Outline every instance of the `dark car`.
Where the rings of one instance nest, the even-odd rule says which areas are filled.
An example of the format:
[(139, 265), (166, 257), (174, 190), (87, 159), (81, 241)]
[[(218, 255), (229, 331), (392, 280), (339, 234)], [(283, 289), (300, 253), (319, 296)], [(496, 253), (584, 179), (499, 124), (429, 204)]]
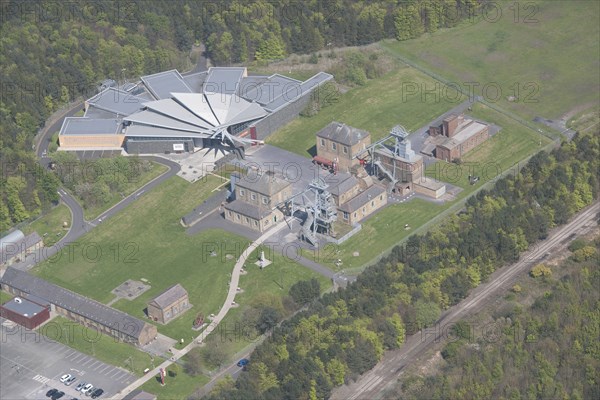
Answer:
[(65, 393), (61, 391), (57, 392), (50, 397), (52, 398), (50, 399), (55, 400), (59, 399), (64, 396)]
[(56, 389), (51, 389), (46, 393), (46, 397), (50, 397), (54, 395), (54, 394), (58, 392), (58, 390)]
[(249, 362), (249, 360), (245, 358), (244, 358), (240, 360), (239, 360), (237, 364), (238, 367), (242, 367), (246, 366)]
[(92, 393), (91, 398), (94, 399), (95, 399), (99, 397), (104, 393), (103, 389), (97, 389)]

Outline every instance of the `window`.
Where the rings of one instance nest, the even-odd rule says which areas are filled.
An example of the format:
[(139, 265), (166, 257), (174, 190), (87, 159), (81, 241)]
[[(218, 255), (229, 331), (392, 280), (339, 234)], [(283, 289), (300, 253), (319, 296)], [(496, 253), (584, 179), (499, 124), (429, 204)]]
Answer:
[(247, 224), (248, 223), (250, 222), (248, 217), (245, 218)]
[(228, 216), (230, 216), (231, 218), (232, 212), (230, 211), (228, 211)]
[(353, 212), (355, 213), (353, 215), (355, 219), (357, 216), (357, 212)]
[(371, 201), (371, 207), (374, 207), (374, 201)]
[(258, 226), (258, 220), (257, 222), (255, 219), (254, 224), (255, 227)]
[(365, 213), (366, 209), (364, 206), (362, 209), (363, 215)]
[(380, 195), (380, 201), (383, 201), (383, 195)]
[(240, 192), (240, 196), (245, 196), (245, 191), (244, 189), (240, 189), (239, 194)]
[(268, 204), (268, 199), (267, 197), (264, 197), (262, 198), (263, 204)]
[(256, 195), (257, 194), (253, 193), (249, 196), (253, 199), (251, 200), (256, 200)]
[(349, 213), (347, 212), (343, 212), (343, 218), (344, 220), (348, 220), (349, 218)]
[(265, 224), (265, 226), (269, 224), (269, 219), (265, 219), (264, 226)]
[(240, 221), (238, 220), (240, 220), (240, 215), (238, 214), (236, 214), (236, 220)]
[(336, 143), (332, 142), (331, 144), (332, 150), (336, 150), (337, 148), (337, 147)]
[(343, 152), (344, 154), (348, 154), (348, 148), (347, 146), (343, 146)]
[(320, 142), (321, 146), (324, 147), (325, 147), (325, 140), (322, 138), (321, 137)]

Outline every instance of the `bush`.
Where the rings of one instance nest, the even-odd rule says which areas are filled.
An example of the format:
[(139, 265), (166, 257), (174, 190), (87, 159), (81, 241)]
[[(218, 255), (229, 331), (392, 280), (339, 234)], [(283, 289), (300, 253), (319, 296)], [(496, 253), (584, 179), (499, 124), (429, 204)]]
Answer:
[(544, 277), (548, 277), (552, 275), (552, 273), (551, 269), (543, 264), (538, 264), (531, 269), (530, 274), (533, 278)]

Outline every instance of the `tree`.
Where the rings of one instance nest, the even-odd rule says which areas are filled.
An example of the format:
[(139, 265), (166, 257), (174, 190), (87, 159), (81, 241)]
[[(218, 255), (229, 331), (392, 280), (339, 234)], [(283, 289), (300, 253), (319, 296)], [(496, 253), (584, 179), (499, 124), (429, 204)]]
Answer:
[(227, 361), (228, 357), (226, 352), (218, 342), (214, 341), (211, 343), (207, 343), (207, 345), (202, 348), (202, 358), (206, 364), (215, 367), (219, 368)]
[(281, 316), (279, 312), (275, 308), (269, 307), (264, 307), (261, 311), (256, 327), (259, 333), (263, 334), (272, 329), (276, 325), (279, 320)]
[(193, 376), (199, 376), (202, 372), (202, 353), (200, 348), (194, 348), (187, 354), (185, 363), (184, 368), (186, 373)]
[(300, 281), (291, 286), (289, 292), (290, 295), (296, 303), (300, 305), (304, 305), (310, 302), (319, 297), (320, 293), (320, 283), (315, 277), (310, 280), (306, 280)]
[(254, 56), (257, 61), (269, 62), (285, 58), (286, 53), (283, 44), (276, 38), (272, 37), (262, 41), (259, 45)]

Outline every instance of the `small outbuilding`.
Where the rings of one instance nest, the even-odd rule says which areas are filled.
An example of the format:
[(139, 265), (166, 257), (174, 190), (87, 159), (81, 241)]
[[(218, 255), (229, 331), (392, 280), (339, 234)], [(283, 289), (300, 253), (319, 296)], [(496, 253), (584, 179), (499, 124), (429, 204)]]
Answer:
[(154, 321), (165, 324), (183, 313), (191, 307), (189, 300), (187, 291), (180, 284), (176, 284), (165, 291), (150, 301), (147, 307), (148, 316)]
[(22, 297), (15, 297), (0, 306), (0, 317), (10, 320), (29, 329), (34, 329), (49, 319), (50, 315), (50, 307), (48, 303), (44, 304), (39, 304)]

